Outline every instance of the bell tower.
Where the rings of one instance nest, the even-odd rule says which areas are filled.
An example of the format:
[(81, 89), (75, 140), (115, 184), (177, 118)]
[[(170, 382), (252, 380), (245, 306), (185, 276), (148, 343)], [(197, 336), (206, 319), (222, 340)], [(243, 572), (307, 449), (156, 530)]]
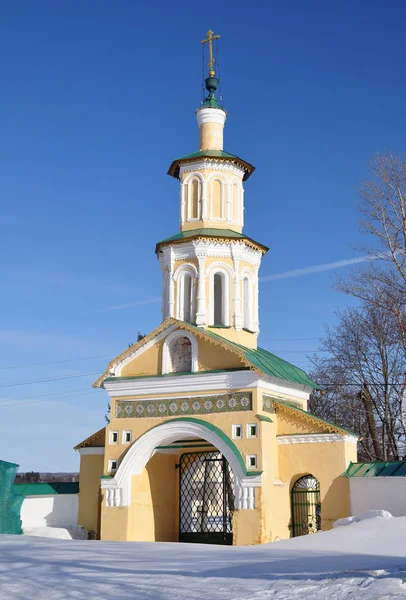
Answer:
[(215, 96), (219, 83), (214, 71), (213, 40), (220, 38), (209, 31), (202, 44), (207, 44), (209, 49), (209, 71), (205, 84), (208, 94), (196, 112), (199, 134), (199, 151), (174, 160), (167, 173), (180, 181), (180, 232), (159, 242), (156, 247), (163, 275), (162, 306), (163, 320), (172, 317), (195, 324), (199, 327), (211, 330), (226, 338), (248, 347), (256, 348), (259, 330), (258, 307), (258, 273), (262, 257), (268, 249), (243, 233), (244, 219), (244, 183), (254, 171), (254, 167), (237, 156), (223, 150), (224, 127), (227, 116), (226, 110), (219, 103)]

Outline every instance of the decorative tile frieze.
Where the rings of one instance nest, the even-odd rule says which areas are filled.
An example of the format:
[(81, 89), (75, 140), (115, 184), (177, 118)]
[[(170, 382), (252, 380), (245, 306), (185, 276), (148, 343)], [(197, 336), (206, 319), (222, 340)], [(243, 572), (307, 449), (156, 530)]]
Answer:
[(172, 416), (192, 415), (229, 412), (245, 411), (252, 410), (252, 396), (251, 392), (238, 392), (234, 393), (202, 397), (189, 397), (165, 399), (139, 400), (120, 400), (116, 402), (116, 418), (146, 418)]
[[(273, 414), (275, 414), (274, 400), (278, 402), (278, 399), (268, 395), (264, 394), (263, 395), (263, 401), (262, 405), (264, 411)], [(290, 400), (282, 401), (282, 402), (292, 406), (300, 409), (303, 410), (303, 404), (289, 399)]]
[(263, 394), (262, 399), (262, 407), (264, 411), (269, 413), (271, 414), (275, 414), (275, 410), (273, 402), (273, 398), (271, 396)]

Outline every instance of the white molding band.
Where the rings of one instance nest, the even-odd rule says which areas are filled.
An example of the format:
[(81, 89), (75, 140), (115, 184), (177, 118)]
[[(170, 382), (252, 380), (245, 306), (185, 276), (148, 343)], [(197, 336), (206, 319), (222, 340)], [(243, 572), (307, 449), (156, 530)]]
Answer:
[(196, 109), (196, 116), (199, 128), (200, 128), (202, 124), (209, 123), (215, 123), (224, 126), (227, 115), (225, 111), (222, 109), (206, 107)]
[(182, 375), (174, 378), (156, 377), (136, 379), (132, 380), (104, 381), (104, 387), (111, 397), (120, 397), (142, 395), (155, 395), (175, 393), (186, 393), (239, 389), (243, 389), (255, 387), (259, 379), (258, 372), (243, 370), (245, 371), (238, 371), (208, 374), (203, 372), (198, 374)]
[(80, 455), (104, 455), (105, 451), (105, 447), (82, 447), (84, 448), (79, 448), (78, 451)]
[(224, 455), (230, 465), (234, 475), (236, 509), (255, 509), (255, 487), (261, 487), (261, 476), (248, 476), (244, 473), (238, 457), (227, 442), (214, 431), (201, 423), (194, 422), (188, 419), (176, 419), (162, 424), (149, 430), (133, 443), (124, 457), (114, 477), (107, 479), (101, 478), (101, 488), (106, 491), (106, 503), (107, 507), (116, 506), (131, 506), (132, 476), (141, 474), (145, 466), (154, 454), (157, 446), (168, 445), (183, 438), (192, 437), (198, 437), (210, 443)]
[(325, 434), (319, 433), (321, 434), (300, 434), (284, 435), (280, 435), (276, 437), (277, 443), (278, 445), (293, 444), (317, 443), (334, 442), (343, 442), (347, 441), (357, 443), (358, 439), (356, 436), (327, 433)]
[(309, 397), (309, 391), (303, 391), (304, 386), (268, 376), (263, 376), (251, 370), (217, 373), (209, 373), (201, 372), (188, 375), (182, 375), (174, 378), (158, 377), (139, 378), (104, 382), (104, 387), (111, 398), (118, 397), (150, 395), (156, 396), (164, 394), (179, 393), (193, 393), (214, 391), (259, 388), (284, 401), (290, 401), (282, 393), (300, 401)]

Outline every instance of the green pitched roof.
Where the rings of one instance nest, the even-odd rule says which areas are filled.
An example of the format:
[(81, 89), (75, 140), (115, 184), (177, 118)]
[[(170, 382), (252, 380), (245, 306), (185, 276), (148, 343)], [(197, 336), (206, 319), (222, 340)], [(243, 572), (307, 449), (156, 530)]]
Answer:
[(25, 497), (28, 496), (51, 495), (66, 494), (77, 494), (79, 491), (79, 482), (52, 482), (50, 483), (39, 483), (17, 484), (13, 484), (13, 491), (16, 495)]
[(183, 231), (157, 242), (155, 252), (158, 253), (159, 249), (162, 244), (169, 243), (175, 241), (179, 241), (197, 237), (206, 237), (213, 238), (211, 237), (231, 239), (244, 239), (262, 247), (267, 251), (267, 247), (259, 243), (247, 236), (229, 229), (205, 228), (196, 229), (187, 231)]
[(197, 152), (183, 156), (174, 160), (169, 167), (168, 174), (176, 178), (179, 178), (180, 163), (185, 162), (192, 161), (196, 159), (205, 157), (210, 158), (219, 158), (238, 163), (240, 167), (244, 168), (245, 173), (243, 179), (244, 181), (248, 179), (255, 169), (255, 167), (237, 156), (222, 150), (201, 150)]
[(345, 477), (392, 477), (390, 476), (399, 477), (406, 477), (406, 461), (393, 461), (389, 462), (369, 462), (365, 463), (361, 462), (357, 463), (350, 463), (347, 469), (343, 475)]
[[(312, 381), (308, 376), (305, 371), (295, 366), (283, 359), (264, 349), (260, 348), (255, 349), (246, 347), (231, 341), (209, 330), (202, 330), (207, 334), (230, 345), (238, 348), (243, 351), (246, 359), (253, 365), (265, 374), (299, 384), (314, 388), (321, 389), (319, 385)], [(190, 326), (201, 331), (196, 325), (187, 324)]]

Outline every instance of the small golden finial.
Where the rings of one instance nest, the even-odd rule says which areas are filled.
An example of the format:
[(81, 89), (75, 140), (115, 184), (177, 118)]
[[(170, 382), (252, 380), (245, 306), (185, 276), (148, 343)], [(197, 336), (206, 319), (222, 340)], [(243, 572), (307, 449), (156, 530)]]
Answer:
[(201, 44), (209, 43), (209, 60), (208, 64), (209, 70), (209, 77), (213, 77), (215, 76), (215, 72), (213, 69), (213, 64), (214, 62), (212, 44), (213, 40), (219, 39), (221, 35), (212, 35), (215, 33), (211, 30), (210, 29), (207, 33), (207, 39), (201, 41)]

